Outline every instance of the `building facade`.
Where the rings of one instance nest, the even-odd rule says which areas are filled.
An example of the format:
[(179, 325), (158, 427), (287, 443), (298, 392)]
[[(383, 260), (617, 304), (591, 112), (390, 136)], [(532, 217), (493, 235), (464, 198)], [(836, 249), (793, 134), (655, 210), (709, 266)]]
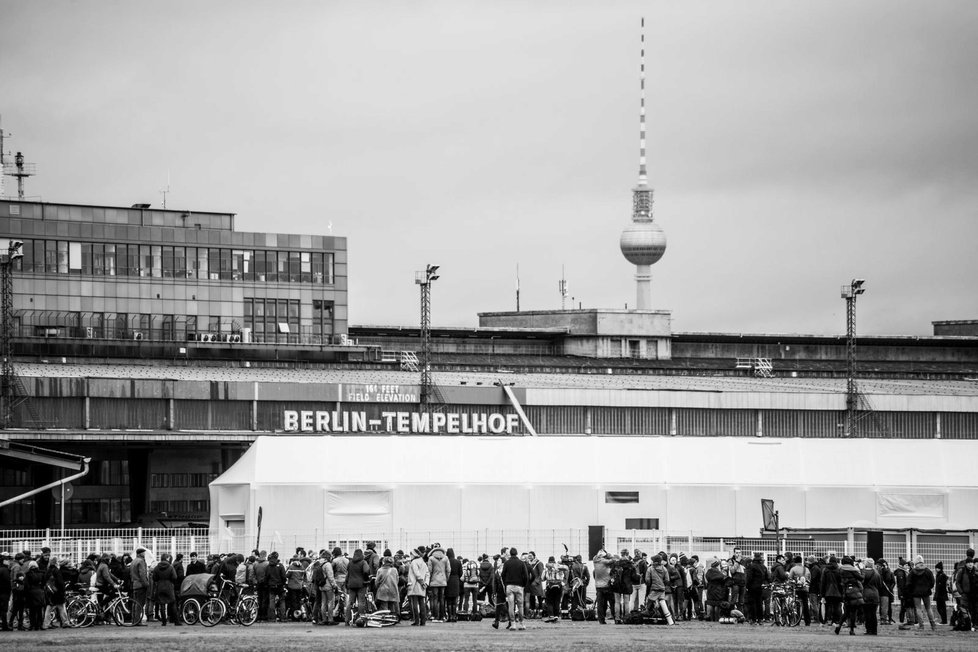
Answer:
[(5, 251), (9, 240), (23, 241), (23, 257), (14, 262), (13, 337), (36, 337), (168, 341), (218, 341), (297, 344), (331, 344), (347, 332), (346, 238), (330, 236), (234, 231), (234, 214), (152, 209), (143, 204), (127, 207), (88, 206), (1, 200), (0, 205), (0, 243)]

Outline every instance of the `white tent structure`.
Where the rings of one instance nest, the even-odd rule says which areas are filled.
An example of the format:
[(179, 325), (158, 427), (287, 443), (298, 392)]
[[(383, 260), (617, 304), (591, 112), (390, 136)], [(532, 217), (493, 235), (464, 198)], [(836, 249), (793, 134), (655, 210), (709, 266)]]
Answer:
[(210, 484), (212, 533), (256, 533), (258, 508), (263, 507), (265, 533), (327, 532), (332, 539), (354, 532), (439, 531), (608, 527), (625, 528), (625, 519), (658, 519), (658, 529), (730, 536), (757, 536), (761, 525), (760, 499), (775, 499), (782, 528), (907, 528), (961, 530), (978, 528), (978, 474), (975, 469), (978, 440), (770, 439), (721, 437), (574, 437), (328, 436), (260, 436), (236, 464)]

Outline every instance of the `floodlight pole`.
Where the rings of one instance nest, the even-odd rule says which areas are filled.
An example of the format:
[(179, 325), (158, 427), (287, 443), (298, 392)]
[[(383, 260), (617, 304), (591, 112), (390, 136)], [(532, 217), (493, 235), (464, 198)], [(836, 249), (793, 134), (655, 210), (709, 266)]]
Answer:
[(864, 279), (853, 279), (849, 285), (842, 287), (841, 296), (846, 302), (846, 412), (844, 426), (844, 437), (850, 437), (857, 436), (858, 389), (856, 383), (856, 297), (865, 292)]
[(415, 281), (420, 287), (421, 312), (420, 323), (421, 352), (420, 367), (420, 406), (422, 411), (426, 410), (431, 403), (432, 385), (430, 363), (431, 353), (430, 330), (431, 308), (431, 283), (439, 278), (437, 271), (440, 266), (428, 264), (424, 272), (417, 272)]
[(0, 377), (0, 400), (2, 404), (0, 408), (0, 429), (5, 429), (9, 427), (11, 420), (15, 389), (15, 373), (13, 365), (13, 334), (12, 330), (13, 296), (12, 269), (13, 261), (22, 257), (22, 250), (23, 242), (11, 240), (5, 256), (0, 256), (0, 315), (0, 330), (0, 358), (2, 358), (2, 377)]

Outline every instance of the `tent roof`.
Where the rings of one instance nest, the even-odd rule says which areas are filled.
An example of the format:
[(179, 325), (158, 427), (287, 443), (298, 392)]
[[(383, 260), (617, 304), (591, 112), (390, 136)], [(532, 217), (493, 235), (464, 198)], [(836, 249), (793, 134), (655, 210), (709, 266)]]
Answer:
[[(978, 453), (978, 440), (822, 439), (809, 438), (777, 439), (726, 437), (596, 437), (348, 436), (259, 436), (246, 453), (211, 485), (270, 484), (303, 484), (385, 486), (401, 484), (650, 485), (898, 487), (978, 487), (973, 461)], [(914, 460), (926, 460), (926, 466), (911, 469)]]

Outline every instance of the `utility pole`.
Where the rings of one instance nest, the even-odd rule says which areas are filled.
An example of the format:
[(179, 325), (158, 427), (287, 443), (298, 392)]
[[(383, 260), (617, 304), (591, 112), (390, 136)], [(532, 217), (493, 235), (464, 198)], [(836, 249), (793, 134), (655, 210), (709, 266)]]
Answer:
[(857, 413), (859, 405), (859, 394), (856, 382), (856, 300), (857, 296), (865, 292), (864, 284), (866, 279), (853, 279), (848, 286), (842, 286), (841, 297), (846, 300), (846, 412), (844, 426), (844, 437), (851, 437), (857, 436)]
[(422, 412), (429, 408), (433, 392), (433, 386), (430, 367), (431, 350), (430, 333), (431, 303), (431, 283), (440, 277), (436, 274), (440, 266), (428, 264), (424, 272), (417, 272), (415, 281), (420, 287), (421, 293), (421, 357), (420, 404)]

